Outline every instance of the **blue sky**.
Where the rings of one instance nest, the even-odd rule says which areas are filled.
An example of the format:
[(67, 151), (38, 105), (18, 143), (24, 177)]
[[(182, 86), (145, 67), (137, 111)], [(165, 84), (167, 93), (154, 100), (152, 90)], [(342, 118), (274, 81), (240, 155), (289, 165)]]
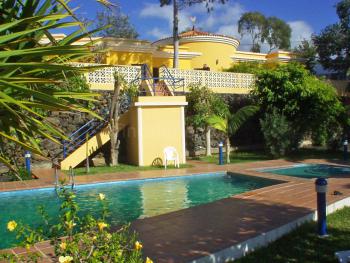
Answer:
[[(334, 7), (338, 0), (236, 0), (230, 0), (224, 5), (216, 4), (213, 11), (209, 15), (203, 5), (195, 5), (180, 12), (180, 31), (192, 26), (191, 17), (196, 17), (196, 21), (195, 25), (203, 30), (238, 37), (241, 41), (241, 50), (248, 50), (250, 42), (248, 38), (241, 39), (237, 32), (237, 21), (242, 13), (250, 11), (258, 11), (267, 16), (276, 16), (288, 22), (292, 29), (292, 46), (297, 45), (303, 38), (310, 38), (311, 34), (320, 32), (324, 27), (337, 21), (337, 18)], [(129, 15), (132, 23), (140, 34), (140, 38), (152, 41), (167, 36), (171, 35), (172, 12), (171, 7), (166, 7), (160, 8), (158, 0), (147, 0), (143, 1), (133, 0), (109, 0), (119, 4), (123, 13)], [(96, 11), (102, 8), (95, 0), (71, 0), (72, 6), (79, 6), (80, 8), (77, 12), (82, 16), (92, 19), (95, 17)]]

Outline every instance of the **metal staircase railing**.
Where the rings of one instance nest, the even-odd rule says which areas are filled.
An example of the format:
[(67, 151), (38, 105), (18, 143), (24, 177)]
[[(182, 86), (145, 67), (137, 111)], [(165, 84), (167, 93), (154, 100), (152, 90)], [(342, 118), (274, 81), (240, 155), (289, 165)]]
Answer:
[(66, 157), (89, 139), (91, 138), (107, 125), (107, 122), (94, 119), (92, 119), (81, 127), (71, 134), (69, 136), (69, 140), (63, 142), (63, 158), (65, 159)]
[[(165, 73), (166, 77), (161, 79), (170, 81), (170, 84), (174, 94), (177, 93), (185, 94), (185, 85), (184, 78), (177, 78), (172, 75), (169, 70), (165, 65), (163, 65), (158, 69), (164, 73)], [(177, 91), (180, 89), (181, 89), (181, 91)]]
[[(169, 86), (169, 82), (173, 93), (184, 93), (184, 79), (182, 78), (176, 78), (169, 72), (168, 68), (164, 65), (160, 67), (160, 70), (164, 70), (166, 77), (154, 77), (150, 69), (147, 64), (143, 64), (141, 67), (141, 81), (148, 81), (151, 83), (148, 83), (154, 96), (156, 95), (157, 91), (157, 86), (160, 81), (164, 81), (164, 83), (168, 86)], [(145, 95), (144, 92), (139, 95)], [(139, 79), (135, 79), (136, 82)], [(181, 89), (181, 91), (178, 90)]]

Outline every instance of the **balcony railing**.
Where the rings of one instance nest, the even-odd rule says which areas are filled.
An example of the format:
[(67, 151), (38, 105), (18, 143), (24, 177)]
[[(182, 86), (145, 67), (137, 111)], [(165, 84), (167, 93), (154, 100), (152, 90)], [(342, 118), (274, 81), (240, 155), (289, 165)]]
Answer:
[[(135, 80), (140, 79), (141, 75), (141, 66), (127, 66), (117, 65), (119, 66), (108, 67), (102, 68), (85, 74), (86, 79), (88, 84), (89, 84), (91, 89), (96, 90), (114, 90), (114, 76), (113, 78), (114, 71), (120, 73), (124, 78), (126, 82), (130, 84), (135, 82)], [(98, 65), (96, 64), (88, 64), (91, 65)]]
[[(254, 86), (255, 82), (255, 78), (254, 74), (223, 72), (218, 72), (199, 70), (186, 70), (167, 68), (165, 71), (162, 67), (159, 71), (159, 75), (158, 79), (163, 79), (169, 87), (175, 89), (173, 86), (176, 81), (170, 81), (170, 75), (172, 80), (181, 80), (181, 87), (185, 87), (185, 91), (188, 91), (187, 87), (196, 84), (208, 87), (219, 93), (248, 93)], [(87, 81), (92, 89), (97, 90), (114, 90), (114, 82), (113, 73), (118, 72), (123, 75), (125, 79), (128, 83), (141, 84), (142, 76), (141, 66), (123, 66), (120, 65), (116, 66), (102, 68), (85, 74)]]
[[(184, 79), (184, 83), (185, 87), (195, 84), (206, 86), (214, 90), (214, 92), (216, 88), (218, 92), (222, 91), (223, 92), (229, 89), (245, 89), (249, 90), (254, 87), (255, 81), (255, 76), (252, 74), (239, 73), (223, 72), (218, 72), (199, 70), (184, 70), (168, 68), (168, 72), (175, 78)], [(159, 73), (162, 74), (162, 72)], [(234, 90), (231, 91), (234, 92)]]

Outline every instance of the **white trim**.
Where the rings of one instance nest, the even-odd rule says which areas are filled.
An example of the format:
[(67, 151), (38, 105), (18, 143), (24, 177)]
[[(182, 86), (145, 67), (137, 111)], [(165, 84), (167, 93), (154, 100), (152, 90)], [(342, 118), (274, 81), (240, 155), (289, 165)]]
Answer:
[(241, 57), (231, 56), (231, 59), (234, 61), (259, 61), (264, 62), (268, 59), (264, 58), (247, 58)]
[(183, 105), (181, 108), (181, 121), (182, 137), (182, 155), (183, 153), (182, 160), (183, 164), (187, 163), (186, 162), (186, 153), (185, 136), (185, 110)]
[[(206, 42), (221, 43), (231, 45), (235, 47), (236, 49), (240, 44), (239, 40), (230, 37), (215, 35), (198, 35), (196, 36), (190, 36), (180, 37), (180, 44), (182, 43), (195, 42)], [(152, 45), (159, 46), (172, 45), (172, 37), (167, 38), (163, 39), (153, 42)]]
[(138, 127), (138, 164), (139, 166), (143, 166), (144, 165), (143, 156), (143, 133), (142, 116), (142, 109), (140, 106), (137, 110), (137, 115), (138, 121), (137, 119)]
[[(179, 52), (179, 58), (187, 59), (191, 59), (202, 55), (202, 53), (200, 52)], [(173, 58), (173, 55), (174, 53), (170, 51), (155, 51), (153, 54), (154, 57), (159, 58)]]
[(187, 106), (188, 104), (188, 102), (135, 102), (134, 106), (138, 107), (145, 106)]
[[(317, 220), (317, 213), (315, 210), (314, 212), (290, 222), (265, 233), (265, 232), (261, 234), (237, 244), (217, 252), (215, 252), (207, 256), (203, 257), (190, 261), (192, 263), (213, 263), (231, 261), (235, 260), (244, 256), (258, 248), (265, 246), (274, 241), (298, 227), (302, 224), (313, 220), (313, 221)], [(327, 206), (327, 214), (330, 214), (346, 206), (350, 206), (350, 196)]]
[(132, 45), (126, 44), (122, 43), (124, 44), (117, 45), (119, 44), (110, 44), (106, 47), (108, 48), (107, 50), (123, 52), (129, 52), (148, 53), (152, 53), (155, 51), (155, 47), (149, 46)]

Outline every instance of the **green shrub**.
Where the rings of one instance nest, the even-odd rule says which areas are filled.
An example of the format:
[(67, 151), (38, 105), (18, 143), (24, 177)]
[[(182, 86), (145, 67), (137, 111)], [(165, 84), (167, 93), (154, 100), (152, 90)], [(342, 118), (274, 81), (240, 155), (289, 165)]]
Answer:
[[(7, 225), (8, 231), (13, 232), (19, 241), (21, 246), (26, 248), (29, 254), (28, 258), (17, 258), (8, 254), (0, 254), (0, 260), (6, 260), (10, 262), (17, 262), (19, 259), (22, 262), (36, 262), (40, 259), (40, 255), (35, 253), (30, 253), (30, 248), (36, 243), (45, 240), (50, 240), (54, 247), (55, 255), (55, 259), (59, 262), (117, 262), (126, 263), (130, 262), (135, 263), (143, 262), (142, 255), (142, 244), (136, 240), (136, 233), (130, 233), (128, 226), (125, 226), (114, 232), (110, 232), (110, 226), (106, 221), (108, 214), (108, 201), (105, 195), (101, 193), (96, 197), (97, 201), (101, 203), (102, 211), (101, 215), (97, 218), (87, 215), (83, 217), (78, 217), (79, 208), (75, 200), (75, 193), (63, 187), (57, 192), (61, 201), (59, 223), (51, 225), (51, 220), (42, 208), (40, 209), (43, 220), (43, 225), (37, 229), (33, 229), (24, 223), (12, 221), (9, 221)], [(150, 263), (153, 261), (147, 258), (146, 262)]]
[(292, 144), (291, 139), (290, 125), (285, 116), (281, 114), (275, 109), (270, 113), (266, 113), (263, 119), (260, 119), (260, 122), (265, 141), (265, 144), (268, 151), (274, 158), (282, 157), (289, 151)]
[(256, 99), (263, 113), (272, 113), (276, 108), (279, 113), (282, 113), (290, 125), (289, 129), (293, 134), (291, 147), (297, 147), (300, 141), (310, 134), (316, 139), (316, 143), (323, 143), (329, 140), (330, 135), (334, 132), (334, 127), (338, 127), (342, 121), (341, 117), (344, 112), (344, 108), (339, 100), (335, 90), (330, 84), (311, 75), (302, 65), (295, 63), (290, 63), (285, 65), (280, 65), (272, 70), (265, 70), (259, 71), (256, 83), (256, 87), (252, 92)]
[(276, 68), (278, 64), (273, 62), (267, 62), (263, 63), (259, 62), (242, 62), (234, 64), (230, 67), (230, 68), (223, 70), (227, 72), (240, 73), (246, 73), (255, 74), (259, 72), (261, 70), (265, 70), (272, 69)]

